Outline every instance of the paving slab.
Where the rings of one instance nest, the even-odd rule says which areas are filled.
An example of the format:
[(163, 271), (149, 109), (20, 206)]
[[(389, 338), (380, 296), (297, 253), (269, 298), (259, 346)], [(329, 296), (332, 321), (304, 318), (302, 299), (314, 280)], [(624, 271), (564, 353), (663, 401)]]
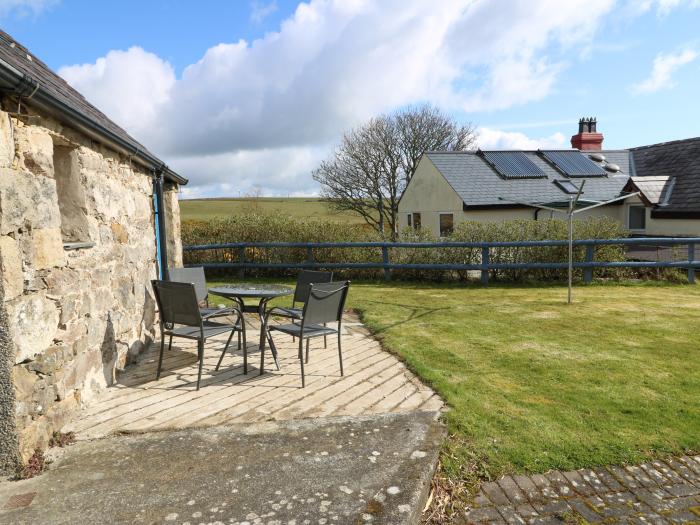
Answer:
[(285, 524), (308, 525), (372, 523), (379, 524), (418, 523), (445, 431), (435, 411), (232, 425), (128, 435), (79, 442), (65, 449), (47, 472), (30, 480), (0, 483), (0, 523), (27, 524), (80, 524), (84, 523), (143, 524)]
[[(660, 523), (700, 523), (700, 469), (695, 469), (696, 459), (690, 455), (637, 465), (600, 467), (567, 472), (555, 471), (540, 474), (505, 477), (496, 482), (484, 483), (465, 515), (465, 521), (470, 524), (500, 524), (504, 518), (508, 523), (527, 523), (531, 525), (578, 523), (639, 523), (645, 525)], [(522, 490), (513, 495), (514, 483)], [(512, 501), (520, 501), (514, 509), (506, 496)]]

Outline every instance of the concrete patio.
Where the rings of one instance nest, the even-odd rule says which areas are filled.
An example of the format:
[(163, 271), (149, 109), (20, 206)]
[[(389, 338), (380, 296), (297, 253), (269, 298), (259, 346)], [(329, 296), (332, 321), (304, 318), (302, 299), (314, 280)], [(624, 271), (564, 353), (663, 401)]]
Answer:
[[(344, 377), (340, 377), (335, 339), (324, 350), (322, 339), (312, 342), (310, 362), (306, 371), (306, 388), (302, 388), (296, 346), (288, 336), (275, 336), (280, 356), (279, 372), (270, 358), (264, 375), (260, 376), (258, 342), (249, 343), (249, 373), (243, 376), (241, 352), (229, 352), (218, 372), (213, 371), (226, 338), (207, 342), (201, 389), (196, 391), (196, 345), (175, 343), (164, 359), (164, 373), (155, 381), (159, 342), (119, 376), (119, 380), (63, 431), (75, 431), (79, 443), (64, 449), (49, 449), (50, 469), (34, 479), (0, 483), (0, 522), (61, 524), (105, 522), (116, 523), (193, 523), (398, 524), (419, 522), (445, 432), (438, 420), (443, 401), (430, 389), (420, 383), (397, 358), (384, 350), (355, 317), (349, 317), (343, 329)], [(256, 340), (257, 327), (250, 327), (249, 340)]]
[(395, 357), (383, 349), (353, 315), (343, 326), (343, 351), (345, 375), (340, 377), (336, 341), (331, 337), (325, 350), (321, 339), (312, 340), (310, 361), (306, 369), (306, 387), (302, 389), (296, 346), (288, 335), (274, 334), (279, 353), (280, 371), (276, 370), (268, 348), (265, 375), (259, 376), (258, 326), (252, 325), (248, 330), (249, 369), (247, 375), (243, 375), (241, 352), (227, 352), (218, 373), (214, 370), (226, 337), (209, 340), (206, 345), (203, 376), (200, 391), (195, 390), (197, 371), (196, 344), (182, 339), (173, 341), (173, 349), (165, 355), (161, 380), (155, 381), (159, 345), (157, 341), (140, 359), (139, 363), (130, 366), (119, 376), (118, 383), (110, 388), (63, 431), (75, 431), (78, 439), (91, 439), (116, 434), (213, 426), (266, 421), (279, 421), (330, 416), (351, 416), (440, 410), (443, 402), (433, 391), (424, 385)]

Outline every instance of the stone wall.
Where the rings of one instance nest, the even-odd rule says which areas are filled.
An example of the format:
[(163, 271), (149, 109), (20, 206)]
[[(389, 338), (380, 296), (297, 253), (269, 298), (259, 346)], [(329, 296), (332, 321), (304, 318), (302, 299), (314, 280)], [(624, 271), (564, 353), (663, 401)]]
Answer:
[(164, 188), (163, 197), (165, 210), (167, 243), (166, 243), (169, 260), (167, 264), (171, 267), (183, 267), (183, 256), (181, 236), (181, 228), (180, 213), (177, 188), (169, 184)]
[[(36, 448), (45, 448), (53, 431), (58, 430), (101, 390), (115, 381), (116, 374), (152, 341), (155, 309), (149, 281), (157, 275), (152, 180), (148, 172), (128, 159), (49, 118), (39, 115), (17, 118), (0, 111), (0, 271), (5, 295), (2, 304), (8, 320), (6, 330), (14, 346), (12, 369), (15, 397), (14, 408), (20, 455), (25, 461)], [(171, 222), (179, 225), (178, 200), (169, 198)], [(63, 249), (66, 242), (83, 243), (80, 249)], [(179, 238), (167, 244), (179, 247)]]

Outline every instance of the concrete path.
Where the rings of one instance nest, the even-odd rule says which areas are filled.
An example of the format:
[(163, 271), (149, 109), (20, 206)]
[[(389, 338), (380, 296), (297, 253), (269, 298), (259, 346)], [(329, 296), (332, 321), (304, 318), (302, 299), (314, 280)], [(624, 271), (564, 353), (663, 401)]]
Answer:
[(700, 456), (685, 456), (674, 459), (657, 461), (636, 466), (599, 468), (565, 472), (553, 471), (543, 475), (505, 477), (496, 482), (484, 484), (475, 501), (474, 508), (465, 515), (468, 523), (511, 524), (539, 524), (632, 523), (643, 524), (700, 523)]
[(68, 447), (47, 473), (26, 481), (0, 483), (0, 524), (157, 524), (268, 524), (308, 525), (374, 523), (399, 524), (418, 522), (445, 430), (436, 420), (437, 412), (416, 412), (370, 416), (327, 418), (312, 420), (245, 424), (112, 437), (80, 442)]

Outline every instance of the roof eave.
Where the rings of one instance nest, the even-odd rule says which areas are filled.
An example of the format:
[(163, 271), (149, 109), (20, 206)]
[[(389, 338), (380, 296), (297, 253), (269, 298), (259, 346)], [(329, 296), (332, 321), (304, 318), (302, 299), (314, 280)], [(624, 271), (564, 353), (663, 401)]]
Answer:
[[(38, 85), (31, 97), (31, 104), (63, 120), (67, 120), (70, 125), (90, 137), (109, 146), (120, 153), (130, 156), (137, 162), (148, 169), (155, 171), (160, 171), (167, 180), (182, 185), (186, 185), (188, 180), (167, 167), (162, 161), (149, 153), (139, 150), (109, 130), (52, 96)], [(15, 89), (27, 76), (0, 58), (0, 89), (15, 93)]]

